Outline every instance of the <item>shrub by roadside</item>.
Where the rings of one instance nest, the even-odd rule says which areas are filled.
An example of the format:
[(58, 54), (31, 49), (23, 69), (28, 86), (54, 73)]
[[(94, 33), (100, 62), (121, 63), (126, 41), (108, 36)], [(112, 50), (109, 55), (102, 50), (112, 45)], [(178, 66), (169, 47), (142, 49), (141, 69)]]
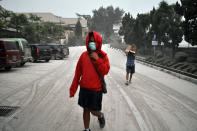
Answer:
[(186, 61), (187, 57), (188, 59), (188, 54), (187, 54), (184, 52), (177, 52), (175, 55), (174, 59), (178, 62), (182, 62)]

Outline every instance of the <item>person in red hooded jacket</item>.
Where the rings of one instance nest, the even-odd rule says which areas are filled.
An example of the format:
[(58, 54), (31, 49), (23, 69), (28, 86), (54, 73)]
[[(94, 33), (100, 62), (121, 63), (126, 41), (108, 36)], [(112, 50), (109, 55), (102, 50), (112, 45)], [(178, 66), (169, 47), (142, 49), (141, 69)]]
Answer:
[(99, 124), (102, 129), (105, 125), (105, 122), (104, 113), (101, 112), (102, 106), (102, 87), (101, 80), (91, 62), (92, 59), (93, 63), (102, 77), (103, 77), (108, 74), (110, 67), (109, 61), (107, 55), (104, 51), (101, 50), (102, 42), (102, 37), (97, 32), (93, 31), (92, 31), (90, 32), (89, 32), (86, 38), (86, 45), (87, 51), (83, 52), (80, 57), (77, 64), (74, 78), (71, 85), (70, 90), (70, 97), (74, 97), (75, 94), (77, 90), (78, 86), (80, 86), (79, 96), (78, 103), (83, 109), (83, 118), (85, 130), (83, 131), (90, 131), (89, 127), (90, 119), (90, 113), (98, 117)]

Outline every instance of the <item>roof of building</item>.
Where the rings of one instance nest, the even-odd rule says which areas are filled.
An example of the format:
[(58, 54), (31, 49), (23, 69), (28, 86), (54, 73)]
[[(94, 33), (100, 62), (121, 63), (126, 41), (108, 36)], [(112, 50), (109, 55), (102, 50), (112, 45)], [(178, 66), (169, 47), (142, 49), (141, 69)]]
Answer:
[[(34, 13), (36, 12), (30, 12), (26, 13), (22, 13), (28, 16), (28, 14), (33, 14), (39, 16), (37, 17), (41, 17), (41, 20), (45, 22), (60, 23), (63, 25), (67, 25), (71, 27), (75, 27), (76, 24), (78, 20), (78, 18), (65, 18), (58, 16), (55, 15), (51, 13), (45, 12), (47, 13), (40, 12)], [(82, 27), (87, 27), (87, 20), (83, 19), (80, 19), (80, 24), (81, 22)]]

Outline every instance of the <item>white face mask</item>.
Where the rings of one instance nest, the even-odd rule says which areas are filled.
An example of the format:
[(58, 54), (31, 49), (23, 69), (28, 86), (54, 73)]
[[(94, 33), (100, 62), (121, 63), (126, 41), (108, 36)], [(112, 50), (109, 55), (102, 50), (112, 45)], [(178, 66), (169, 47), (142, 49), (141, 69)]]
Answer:
[(95, 51), (96, 49), (96, 43), (94, 42), (90, 42), (89, 45), (90, 50)]

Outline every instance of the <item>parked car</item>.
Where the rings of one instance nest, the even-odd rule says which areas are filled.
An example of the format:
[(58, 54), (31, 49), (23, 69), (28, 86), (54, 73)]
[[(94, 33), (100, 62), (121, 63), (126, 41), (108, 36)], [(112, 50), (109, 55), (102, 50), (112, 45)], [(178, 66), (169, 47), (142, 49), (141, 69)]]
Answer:
[(26, 40), (22, 38), (7, 38), (10, 40), (16, 41), (18, 43), (19, 47), (20, 54), (21, 60), (21, 64), (19, 65), (23, 66), (26, 62), (32, 61), (31, 49), (27, 41), (28, 40)]
[(52, 50), (49, 45), (35, 44), (33, 44), (29, 46), (31, 46), (31, 51), (33, 59), (33, 62), (35, 62), (39, 60), (46, 60), (44, 61), (49, 62), (50, 58), (51, 60)]
[(10, 70), (11, 68), (16, 66), (20, 64), (21, 60), (20, 61), (20, 56), (19, 49), (18, 45), (16, 41), (12, 41), (4, 39), (5, 40), (1, 39), (0, 40), (0, 68), (5, 68), (5, 70)]
[(52, 51), (52, 59), (56, 59), (54, 60), (58, 59), (62, 59), (66, 57), (65, 56), (63, 50), (62, 45), (58, 44), (47, 44), (51, 47)]
[(64, 56), (65, 57), (69, 55), (69, 50), (68, 46), (64, 45), (62, 45)]

